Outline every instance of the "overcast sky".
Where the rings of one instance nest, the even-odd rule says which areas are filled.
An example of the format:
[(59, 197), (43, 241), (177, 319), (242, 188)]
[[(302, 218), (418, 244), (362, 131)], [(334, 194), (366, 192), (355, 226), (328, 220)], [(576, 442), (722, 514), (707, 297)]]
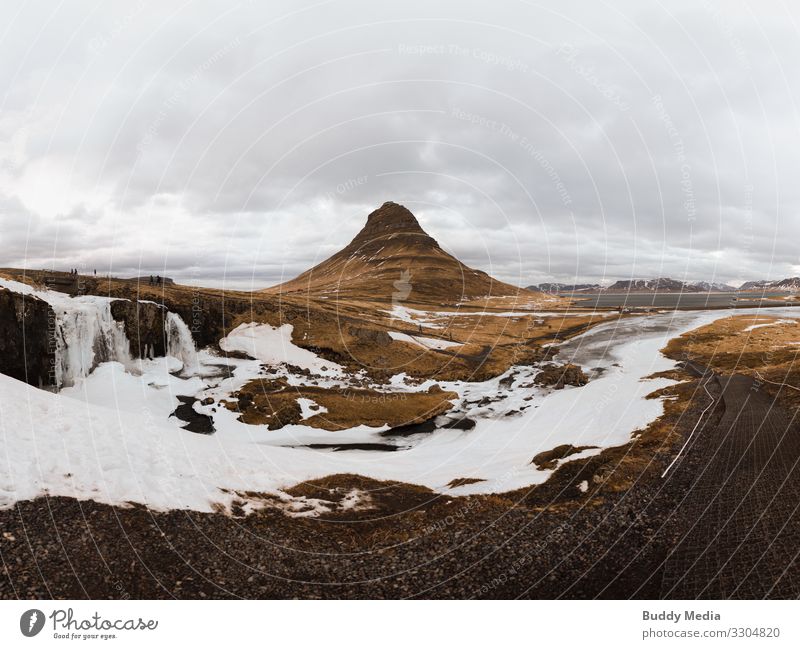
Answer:
[(257, 289), (293, 276), (344, 246), (359, 230), (369, 212), (389, 199), (406, 204), (447, 251), (503, 280), (524, 285), (546, 281), (607, 282), (621, 278), (667, 276), (738, 283), (800, 274), (800, 13), (797, 3), (754, 1), (528, 2), (509, 0), (481, 3), (424, 1), (240, 2), (0, 2), (0, 265), (92, 269), (124, 276), (159, 272), (188, 283)]

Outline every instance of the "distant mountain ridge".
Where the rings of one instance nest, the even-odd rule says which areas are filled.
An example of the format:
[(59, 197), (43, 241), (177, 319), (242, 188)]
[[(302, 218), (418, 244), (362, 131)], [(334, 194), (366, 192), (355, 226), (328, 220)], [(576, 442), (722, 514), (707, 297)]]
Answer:
[(552, 283), (543, 283), (538, 285), (534, 285), (526, 287), (529, 290), (555, 294), (560, 293), (587, 292), (592, 292), (602, 290), (602, 286), (598, 284), (574, 284)]
[(738, 290), (743, 291), (756, 291), (767, 290), (790, 291), (800, 291), (800, 277), (792, 277), (779, 280), (758, 280), (745, 282), (740, 286)]
[(641, 293), (656, 292), (685, 292), (695, 293), (718, 292), (736, 292), (736, 288), (727, 284), (722, 283), (701, 281), (697, 282), (688, 282), (666, 278), (657, 278), (655, 279), (641, 279), (619, 280), (609, 286), (605, 287), (598, 284), (578, 284), (544, 283), (537, 285), (529, 286), (527, 289), (549, 293), (596, 293), (637, 292)]
[(688, 282), (666, 278), (619, 280), (608, 286), (604, 287), (598, 284), (570, 284), (554, 282), (547, 282), (526, 287), (528, 290), (554, 294), (585, 293), (593, 294), (598, 293), (612, 293), (627, 292), (638, 293), (661, 292), (665, 293), (674, 292), (682, 292), (687, 293), (769, 291), (800, 292), (800, 277), (793, 277), (777, 280), (756, 280), (744, 282), (739, 288), (725, 283), (704, 281)]

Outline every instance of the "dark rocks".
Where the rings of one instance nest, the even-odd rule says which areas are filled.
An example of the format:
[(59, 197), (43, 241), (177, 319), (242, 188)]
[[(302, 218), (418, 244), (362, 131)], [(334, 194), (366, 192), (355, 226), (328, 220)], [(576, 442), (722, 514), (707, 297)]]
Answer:
[(77, 275), (68, 274), (54, 274), (43, 277), (43, 282), (48, 290), (59, 291), (74, 296), (79, 295), (83, 288), (82, 283)]
[(238, 299), (222, 299), (198, 293), (187, 300), (177, 301), (166, 299), (165, 304), (170, 311), (179, 315), (189, 328), (195, 344), (198, 348), (217, 345), (219, 341), (237, 326), (237, 318), (243, 314), (249, 314), (248, 320), (261, 320), (254, 316), (257, 303), (250, 301)]
[(440, 426), (440, 428), (447, 429), (453, 429), (465, 431), (471, 430), (476, 427), (476, 422), (473, 420), (459, 415), (459, 418), (449, 419)]
[[(285, 363), (286, 368), (289, 373), (295, 376), (303, 376), (307, 378), (312, 378), (312, 372), (308, 368), (304, 368), (290, 363)], [(320, 369), (324, 369), (324, 367)]]
[(406, 437), (418, 434), (428, 434), (434, 432), (437, 427), (434, 418), (422, 422), (400, 425), (378, 433), (382, 437)]
[(123, 322), (126, 335), (130, 342), (130, 351), (133, 358), (150, 358), (166, 356), (166, 338), (165, 323), (166, 309), (162, 306), (153, 303), (130, 300), (115, 300), (110, 305), (112, 316), (116, 321)]
[(399, 447), (390, 444), (361, 442), (362, 443), (313, 443), (304, 446), (307, 448), (321, 450), (333, 450), (334, 452), (345, 451), (352, 451), (356, 450), (365, 451), (391, 452), (399, 450)]
[[(288, 516), (273, 508), (248, 515), (242, 506), (231, 505), (230, 516), (186, 511), (156, 512), (140, 507), (115, 507), (63, 498), (40, 498), (0, 512), (0, 527), (18, 540), (1, 542), (6, 570), (0, 572), (0, 598), (222, 598), (355, 598), (364, 599), (411, 598), (535, 598), (654, 597), (659, 589), (638, 589), (643, 580), (656, 571), (665, 554), (660, 543), (642, 543), (641, 530), (653, 527), (658, 518), (632, 522), (613, 515), (621, 496), (579, 510), (548, 507), (533, 510), (502, 496), (460, 498), (435, 494), (417, 487), (371, 482), (355, 477), (341, 484), (345, 494), (357, 487), (369, 493), (376, 509), (321, 518)], [(337, 498), (315, 481), (287, 490), (293, 496)], [(457, 477), (451, 486), (462, 486), (478, 478)], [(640, 572), (623, 571), (635, 558)], [(65, 560), (79, 569), (63, 570)], [(636, 511), (648, 511), (638, 498)]]
[(271, 416), (268, 420), (267, 426), (269, 430), (277, 430), (286, 425), (295, 424), (303, 420), (301, 407), (295, 399), (282, 401), (274, 410)]
[(251, 393), (244, 391), (239, 391), (237, 395), (238, 406), (240, 410), (245, 410), (254, 404), (254, 400), (253, 396)]
[(197, 412), (194, 408), (195, 398), (188, 396), (177, 396), (180, 404), (170, 416), (174, 416), (186, 424), (181, 427), (185, 430), (200, 434), (211, 434), (215, 432), (212, 418), (206, 415)]
[(56, 344), (55, 314), (46, 302), (36, 297), (24, 295), (0, 288), (0, 372), (17, 379), (38, 387), (55, 385), (54, 367)]
[(505, 377), (499, 380), (498, 385), (503, 388), (511, 388), (513, 384), (516, 377), (516, 373), (512, 372), (512, 373)]
[(556, 389), (563, 389), (564, 385), (583, 386), (588, 382), (588, 378), (581, 368), (573, 364), (559, 365), (553, 364), (545, 367), (533, 380), (537, 385), (552, 386)]
[(551, 347), (543, 347), (533, 341), (527, 341), (526, 343), (516, 345), (513, 351), (513, 364), (520, 366), (529, 366), (550, 360), (556, 353), (555, 348)]

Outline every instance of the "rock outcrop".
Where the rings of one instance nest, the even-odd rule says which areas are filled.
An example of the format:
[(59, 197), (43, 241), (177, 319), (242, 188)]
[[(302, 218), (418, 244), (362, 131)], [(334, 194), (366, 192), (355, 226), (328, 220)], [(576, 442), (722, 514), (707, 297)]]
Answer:
[(39, 387), (53, 386), (55, 382), (54, 366), (56, 345), (55, 336), (55, 314), (46, 302), (36, 297), (24, 295), (0, 288), (0, 372), (17, 379)]
[(362, 327), (354, 327), (352, 326), (347, 329), (349, 334), (361, 343), (369, 345), (384, 346), (388, 345), (392, 343), (392, 338), (385, 331), (381, 330)]
[(199, 296), (190, 301), (180, 302), (166, 301), (167, 308), (181, 317), (188, 327), (198, 348), (217, 345), (220, 339), (224, 337), (240, 323), (237, 319), (240, 315), (253, 311), (253, 305), (245, 300), (220, 300)]
[(166, 309), (162, 306), (149, 302), (144, 302), (132, 300), (116, 300), (111, 303), (111, 311), (113, 319), (124, 324), (125, 333), (130, 343), (130, 353), (133, 358), (152, 358), (166, 355), (166, 338), (165, 323)]
[(534, 378), (534, 382), (539, 385), (547, 386), (551, 386), (557, 389), (563, 389), (565, 385), (578, 386), (583, 386), (588, 382), (588, 378), (579, 366), (573, 364), (559, 365), (553, 364), (543, 368), (543, 370)]

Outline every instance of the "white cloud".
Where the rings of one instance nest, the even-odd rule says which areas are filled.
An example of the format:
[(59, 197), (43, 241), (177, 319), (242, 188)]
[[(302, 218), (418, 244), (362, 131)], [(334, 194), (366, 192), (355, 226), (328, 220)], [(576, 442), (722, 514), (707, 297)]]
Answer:
[(606, 8), (588, 2), (529, 4), (508, 0), (490, 6), (412, 1), (396, 5), (345, 0), (330, 4), (293, 3), (194, 4), (187, 8), (150, 2), (126, 5), (28, 3), (13, 19), (0, 46), (0, 81), (6, 90), (0, 110), (0, 205), (4, 236), (0, 264), (98, 267), (125, 275), (156, 270), (188, 281), (259, 287), (296, 274), (348, 242), (371, 209), (390, 199), (406, 203), (449, 251), (509, 281), (597, 280), (653, 274), (740, 281), (789, 275), (798, 264), (794, 242), (800, 234), (797, 150), (800, 146), (800, 80), (793, 72), (800, 55), (796, 7), (778, 3), (622, 2)]

